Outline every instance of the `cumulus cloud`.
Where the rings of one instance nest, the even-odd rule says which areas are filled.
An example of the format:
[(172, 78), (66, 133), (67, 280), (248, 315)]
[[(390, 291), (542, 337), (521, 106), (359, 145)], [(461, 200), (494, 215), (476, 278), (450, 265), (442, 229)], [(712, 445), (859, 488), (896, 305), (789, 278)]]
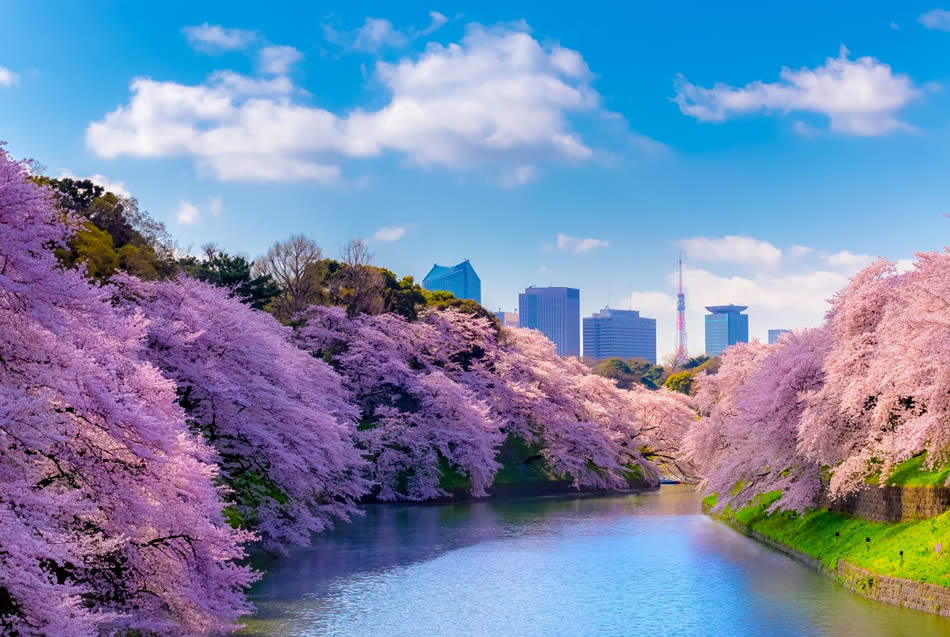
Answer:
[[(683, 277), (686, 294), (689, 351), (693, 354), (702, 353), (705, 347), (705, 306), (735, 304), (748, 306), (750, 337), (766, 342), (768, 329), (797, 328), (821, 325), (829, 306), (829, 300), (848, 283), (850, 277), (874, 260), (871, 256), (842, 250), (831, 254), (821, 252), (807, 246), (795, 245), (786, 250), (790, 259), (782, 259), (773, 267), (758, 268), (751, 274), (738, 275), (722, 266), (715, 268), (684, 266)], [(658, 351), (664, 356), (674, 350), (675, 324), (675, 294), (678, 273), (672, 267), (666, 277), (666, 290), (635, 290), (629, 297), (629, 307), (657, 320)], [(899, 272), (912, 268), (913, 259), (900, 259), (896, 261)], [(773, 247), (769, 242), (747, 238), (751, 241)], [(723, 258), (722, 264), (738, 262)], [(768, 265), (768, 261), (759, 261), (758, 265)]]
[(124, 181), (114, 181), (100, 174), (94, 174), (88, 177), (80, 177), (68, 170), (63, 170), (58, 178), (61, 179), (67, 178), (75, 180), (82, 180), (86, 179), (101, 187), (107, 192), (111, 192), (119, 197), (125, 198), (129, 198), (131, 195)]
[[(688, 344), (692, 355), (704, 352), (705, 306), (734, 303), (749, 306), (750, 337), (766, 342), (768, 329), (805, 327), (819, 325), (829, 307), (827, 302), (835, 292), (847, 284), (848, 278), (844, 273), (819, 270), (803, 274), (764, 272), (750, 277), (721, 275), (705, 269), (686, 267), (683, 274), (686, 291)], [(641, 311), (644, 315), (657, 319), (657, 346), (661, 357), (673, 352), (675, 332), (675, 298), (670, 294), (660, 291), (636, 291), (629, 297), (630, 307)], [(667, 278), (668, 289), (675, 290), (677, 272), (671, 271)]]
[(860, 136), (873, 136), (912, 128), (896, 116), (910, 102), (920, 96), (921, 92), (907, 75), (893, 73), (890, 66), (870, 57), (861, 57), (851, 61), (846, 48), (842, 46), (838, 58), (828, 58), (823, 66), (814, 69), (804, 68), (794, 70), (787, 67), (782, 69), (779, 82), (755, 81), (739, 89), (719, 82), (709, 89), (692, 84), (681, 75), (677, 77), (675, 101), (683, 114), (708, 122), (721, 122), (735, 116), (766, 111), (816, 113), (829, 118), (831, 131)]
[(826, 256), (825, 259), (828, 264), (834, 266), (839, 267), (852, 272), (856, 272), (865, 267), (874, 261), (874, 257), (867, 254), (856, 254), (843, 250)]
[(303, 54), (293, 46), (279, 45), (263, 47), (258, 53), (258, 66), (261, 71), (266, 74), (277, 75), (285, 75), (293, 64), (303, 59)]
[(685, 239), (678, 242), (679, 247), (683, 249), (690, 260), (698, 262), (727, 262), (751, 265), (759, 265), (773, 268), (777, 266), (782, 256), (782, 251), (769, 242), (748, 237), (727, 235), (719, 238), (699, 237)]
[(219, 25), (211, 25), (207, 22), (196, 26), (186, 26), (182, 30), (190, 46), (201, 53), (216, 54), (229, 51), (246, 49), (258, 36), (255, 31), (232, 28), (225, 28)]
[(950, 31), (950, 11), (935, 8), (919, 16), (918, 21), (926, 28), (930, 30)]
[(15, 84), (19, 82), (19, 75), (16, 73), (0, 65), (0, 86), (7, 87), (13, 86)]
[(429, 11), (430, 22), (428, 26), (422, 29), (411, 27), (405, 31), (398, 30), (389, 20), (383, 18), (369, 17), (365, 18), (363, 25), (354, 31), (339, 31), (329, 24), (322, 25), (325, 39), (346, 49), (372, 53), (376, 53), (384, 48), (403, 48), (416, 39), (431, 34), (448, 22), (448, 17), (436, 11)]
[(364, 51), (373, 52), (386, 45), (399, 48), (405, 46), (408, 42), (408, 38), (393, 27), (390, 20), (368, 17), (362, 27), (358, 30), (353, 44), (353, 48)]
[(403, 237), (406, 231), (406, 228), (402, 226), (387, 226), (379, 228), (374, 234), (373, 238), (380, 241), (396, 241)]
[(789, 255), (794, 258), (800, 258), (810, 254), (815, 250), (808, 246), (798, 245), (794, 245), (789, 248)]
[(180, 224), (188, 225), (196, 223), (199, 219), (200, 213), (199, 209), (192, 203), (188, 200), (182, 199), (179, 203), (176, 213), (177, 222)]
[(558, 249), (572, 252), (579, 254), (584, 253), (597, 248), (604, 248), (609, 246), (609, 241), (595, 238), (578, 238), (560, 232), (557, 236), (557, 245)]
[[(415, 164), (464, 169), (490, 164), (514, 171), (541, 161), (585, 161), (594, 154), (569, 124), (569, 115), (597, 111), (600, 97), (590, 86), (591, 73), (580, 54), (555, 44), (543, 45), (523, 30), (510, 27), (485, 28), (474, 24), (460, 42), (447, 45), (430, 44), (423, 53), (391, 63), (378, 61), (373, 78), (390, 94), (389, 102), (377, 110), (357, 109), (341, 115), (294, 100), (293, 84), (285, 77), (251, 78), (229, 71), (213, 73), (205, 82), (191, 85), (140, 77), (131, 81), (129, 101), (87, 127), (86, 143), (99, 157), (193, 157), (199, 171), (219, 180), (295, 181), (308, 179), (330, 184), (339, 181), (341, 159), (376, 157), (388, 151), (400, 153)], [(278, 57), (281, 62), (263, 68), (271, 73), (286, 70), (288, 56)]]

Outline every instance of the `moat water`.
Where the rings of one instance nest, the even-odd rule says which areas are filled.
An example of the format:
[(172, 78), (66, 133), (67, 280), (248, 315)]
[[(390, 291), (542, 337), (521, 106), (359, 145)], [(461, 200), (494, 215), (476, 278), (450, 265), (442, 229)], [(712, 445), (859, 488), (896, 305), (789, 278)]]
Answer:
[(525, 499), (423, 506), (381, 505), (368, 507), (365, 516), (318, 537), (313, 546), (257, 566), (268, 570), (251, 594), (258, 611), (243, 634), (358, 637), (576, 636), (689, 635), (728, 636), (756, 635), (907, 636), (950, 635), (950, 620), (864, 600), (810, 569), (700, 514), (700, 500), (689, 486), (664, 486), (660, 491), (627, 496)]

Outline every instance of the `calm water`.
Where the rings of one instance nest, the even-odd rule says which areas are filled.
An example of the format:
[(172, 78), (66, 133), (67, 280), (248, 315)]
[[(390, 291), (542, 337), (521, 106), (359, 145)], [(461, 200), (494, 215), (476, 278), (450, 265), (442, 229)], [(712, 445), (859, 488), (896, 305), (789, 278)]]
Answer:
[(365, 517), (320, 537), (313, 547), (264, 565), (269, 571), (252, 595), (259, 611), (245, 634), (259, 635), (406, 636), (476, 636), (777, 635), (905, 636), (950, 635), (950, 620), (870, 602), (854, 595), (809, 569), (701, 515), (698, 499), (689, 487), (670, 486), (653, 493), (621, 497), (519, 500), (428, 506), (370, 506)]

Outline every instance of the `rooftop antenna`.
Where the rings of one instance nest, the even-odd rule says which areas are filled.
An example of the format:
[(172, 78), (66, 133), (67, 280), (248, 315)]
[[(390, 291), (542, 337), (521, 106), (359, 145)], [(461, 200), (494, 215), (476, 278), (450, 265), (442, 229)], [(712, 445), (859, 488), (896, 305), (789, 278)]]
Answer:
[(610, 282), (608, 279), (607, 284), (607, 303), (606, 308), (609, 309), (610, 307)]
[(683, 288), (682, 265), (682, 251), (680, 251), (678, 266), (679, 272), (679, 278), (676, 310), (677, 308), (676, 325), (676, 337), (674, 361), (674, 367), (679, 367), (688, 361), (687, 334), (686, 330), (685, 313), (686, 306), (685, 301), (685, 294)]

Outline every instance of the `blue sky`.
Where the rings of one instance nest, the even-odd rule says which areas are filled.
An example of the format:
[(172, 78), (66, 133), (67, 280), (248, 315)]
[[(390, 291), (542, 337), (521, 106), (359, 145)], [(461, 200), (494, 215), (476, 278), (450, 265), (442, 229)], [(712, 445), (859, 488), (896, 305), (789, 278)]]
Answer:
[(673, 349), (673, 271), (678, 250), (686, 251), (691, 351), (702, 351), (702, 304), (734, 302), (749, 305), (751, 334), (764, 339), (767, 328), (815, 325), (824, 311), (824, 300), (873, 255), (899, 260), (944, 247), (950, 208), (950, 110), (950, 14), (931, 4), (833, 3), (713, 7), (706, 3), (646, 6), (519, 4), (362, 3), (358, 6), (292, 3), (50, 3), (41, 11), (24, 1), (6, 4), (0, 51), (0, 136), (15, 155), (37, 157), (52, 175), (97, 176), (132, 193), (188, 250), (210, 241), (253, 257), (294, 231), (311, 235), (331, 257), (352, 237), (368, 238), (378, 264), (421, 279), (433, 262), (452, 264), (469, 257), (482, 278), (484, 305), (513, 309), (519, 290), (530, 284), (579, 286), (584, 316), (605, 305), (630, 306), (658, 319), (660, 354)]

